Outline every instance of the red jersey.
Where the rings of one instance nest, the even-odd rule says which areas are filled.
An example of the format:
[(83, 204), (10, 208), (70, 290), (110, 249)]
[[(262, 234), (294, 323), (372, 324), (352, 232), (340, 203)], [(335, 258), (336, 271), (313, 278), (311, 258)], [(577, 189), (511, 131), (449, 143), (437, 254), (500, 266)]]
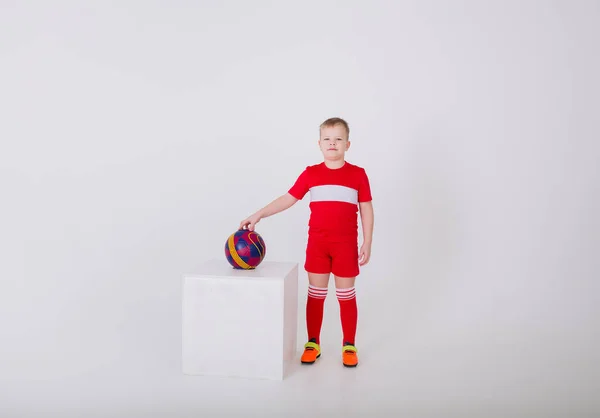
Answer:
[(311, 213), (309, 221), (309, 236), (333, 241), (358, 237), (358, 203), (372, 200), (370, 186), (366, 171), (361, 167), (347, 162), (339, 169), (329, 169), (324, 162), (306, 167), (289, 191), (292, 196), (300, 200), (310, 191), (310, 206)]

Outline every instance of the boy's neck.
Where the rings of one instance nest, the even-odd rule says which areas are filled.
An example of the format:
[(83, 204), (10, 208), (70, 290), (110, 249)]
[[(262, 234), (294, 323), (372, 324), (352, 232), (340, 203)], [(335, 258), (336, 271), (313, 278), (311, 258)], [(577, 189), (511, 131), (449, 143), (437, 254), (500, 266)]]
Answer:
[(325, 164), (327, 168), (334, 169), (338, 169), (344, 166), (345, 162), (344, 158), (339, 160), (330, 161), (328, 160), (324, 160), (324, 164)]

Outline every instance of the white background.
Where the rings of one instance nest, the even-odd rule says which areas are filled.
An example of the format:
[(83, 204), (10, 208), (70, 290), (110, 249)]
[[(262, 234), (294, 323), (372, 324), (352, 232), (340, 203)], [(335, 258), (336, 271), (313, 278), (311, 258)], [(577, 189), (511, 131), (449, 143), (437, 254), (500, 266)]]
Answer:
[[(360, 401), (369, 393), (381, 408), (440, 405), (443, 409), (491, 405), (584, 411), (599, 407), (600, 182), (597, 174), (600, 100), (600, 4), (593, 1), (232, 2), (138, 1), (112, 2), (21, 2), (2, 0), (0, 4), (0, 410), (7, 416), (103, 407), (113, 411), (199, 411), (235, 391), (252, 394), (243, 400), (279, 405), (274, 399), (287, 399), (286, 413), (308, 399), (310, 385), (297, 384), (298, 398), (280, 388), (241, 390), (241, 383), (210, 383), (211, 398), (202, 397), (197, 381), (180, 380), (180, 277), (207, 258), (222, 257), (225, 240), (245, 217), (287, 191), (305, 166), (322, 161), (317, 145), (319, 123), (332, 115), (347, 118), (352, 129), (348, 161), (365, 167), (371, 181), (376, 219), (372, 259), (357, 281), (359, 324), (357, 339), (365, 375)], [(267, 260), (303, 262), (308, 208), (306, 199), (288, 211), (261, 221), (257, 228), (267, 243)], [(340, 325), (332, 286), (326, 304), (323, 342), (337, 362)], [(299, 339), (304, 340), (305, 273), (300, 276)], [(314, 397), (340, 403), (341, 380)]]

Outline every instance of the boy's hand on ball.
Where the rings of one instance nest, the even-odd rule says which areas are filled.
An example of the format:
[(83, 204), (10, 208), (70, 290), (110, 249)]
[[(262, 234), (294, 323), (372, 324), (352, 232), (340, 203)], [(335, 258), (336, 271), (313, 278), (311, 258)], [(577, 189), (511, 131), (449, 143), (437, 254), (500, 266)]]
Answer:
[(242, 229), (246, 226), (248, 230), (253, 231), (254, 231), (255, 226), (260, 220), (260, 215), (258, 214), (253, 214), (253, 215), (247, 218), (240, 223), (240, 227), (238, 228)]

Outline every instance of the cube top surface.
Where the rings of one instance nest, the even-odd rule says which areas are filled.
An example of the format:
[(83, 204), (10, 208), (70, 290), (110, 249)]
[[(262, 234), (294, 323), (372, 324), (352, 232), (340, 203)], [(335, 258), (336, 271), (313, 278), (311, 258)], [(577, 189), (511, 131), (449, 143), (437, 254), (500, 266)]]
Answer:
[(263, 261), (259, 266), (252, 270), (247, 270), (235, 269), (225, 260), (211, 259), (201, 264), (185, 275), (186, 278), (202, 278), (207, 277), (214, 278), (218, 277), (223, 278), (243, 278), (244, 280), (253, 279), (284, 279), (292, 270), (298, 266), (298, 263), (286, 262)]

